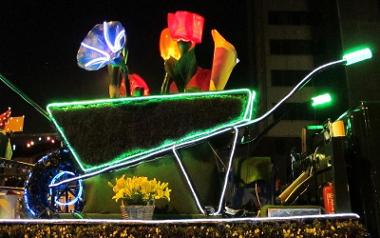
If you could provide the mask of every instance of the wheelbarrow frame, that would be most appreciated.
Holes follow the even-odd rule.
[[[201,204],[194,188],[185,169],[182,164],[181,159],[177,151],[180,148],[184,148],[206,140],[214,136],[230,131],[234,131],[234,136],[228,162],[226,173],[224,177],[223,185],[219,200],[218,207],[216,211],[209,214],[210,215],[218,215],[222,212],[222,208],[229,175],[231,171],[232,163],[238,139],[240,128],[251,126],[265,119],[269,116],[296,92],[304,86],[311,80],[313,75],[325,69],[336,65],[345,64],[348,60],[343,59],[341,60],[333,61],[320,66],[316,68],[307,75],[284,97],[273,107],[262,115],[254,119],[249,116],[249,117],[234,124],[227,127],[223,127],[208,134],[198,138],[169,146],[164,149],[152,153],[147,155],[143,155],[134,159],[133,161],[129,161],[123,162],[92,172],[79,176],[62,181],[54,184],[50,184],[50,187],[54,187],[66,183],[95,176],[95,175],[135,164],[143,161],[160,154],[160,153],[172,151],[183,174],[188,184],[198,208],[202,214],[206,214],[206,212]],[[249,104],[252,108],[254,97],[251,96]],[[249,110],[252,114],[252,109]]]
[[[217,211],[211,214],[216,215],[221,214],[227,182],[231,169],[232,161],[234,156],[235,148],[237,144],[239,132],[240,128],[251,126],[265,119],[269,116],[280,106],[287,100],[297,91],[307,84],[311,80],[313,75],[325,69],[333,66],[342,64],[347,65],[351,64],[348,59],[344,58],[343,59],[330,62],[316,68],[307,75],[284,97],[273,107],[262,115],[254,119],[253,120],[250,116],[245,119],[238,122],[227,127],[223,127],[201,136],[168,146],[160,150],[147,154],[137,156],[123,162],[106,167],[78,176],[55,183],[51,183],[49,186],[50,188],[74,181],[89,178],[99,174],[135,164],[159,155],[159,154],[171,151],[175,157],[189,185],[189,187],[192,192],[197,205],[201,213],[206,214],[206,212],[203,208],[202,204],[200,204],[198,197],[183,166],[179,155],[176,151],[180,148],[188,147],[206,140],[212,137],[228,131],[234,131],[234,136],[231,151],[229,157],[227,170],[224,179],[222,191],[220,197]],[[51,120],[51,116],[42,109],[32,100],[22,93],[11,83],[0,74],[0,79],[11,89],[18,94],[38,111],[50,120]],[[251,97],[250,106],[253,106],[254,97]],[[250,114],[252,113],[252,109],[250,109]],[[47,109],[49,110],[49,105]]]

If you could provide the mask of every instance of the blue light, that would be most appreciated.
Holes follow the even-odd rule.
[[[126,34],[125,29],[120,22],[116,21],[112,21],[108,22],[104,22],[103,24],[98,24],[93,27],[82,42],[77,54],[77,60],[80,67],[90,71],[98,70],[104,67],[109,64],[112,64],[119,61],[120,56],[122,51],[126,44]]]
[[[28,189],[29,179],[31,178],[32,172],[30,172],[28,176],[28,178],[25,185],[24,194],[24,198],[25,206],[28,212],[29,211],[35,218],[36,214],[30,207],[29,204],[29,195],[28,191],[27,187]]]
[[[78,180],[79,191],[78,192],[75,196],[76,197],[68,202],[61,202],[59,201],[59,197],[54,196],[53,193],[52,189],[50,189],[50,195],[56,204],[63,206],[72,205],[76,203],[81,197],[83,192],[82,180]],[[51,182],[50,181],[50,185],[53,184],[59,179],[63,176],[66,175],[74,176],[75,178],[75,174],[73,172],[67,171],[62,171],[55,176],[54,176]]]
[[[42,163],[47,159],[48,159],[51,154],[47,154],[49,155],[46,155],[39,159],[36,164],[38,164]]]

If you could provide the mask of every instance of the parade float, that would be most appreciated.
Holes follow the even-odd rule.
[[[50,103],[45,110],[28,97],[22,97],[48,119],[55,126],[65,146],[41,158],[34,166],[25,185],[24,198],[25,220],[2,220],[1,232],[7,230],[13,235],[21,224],[30,224],[29,234],[56,234],[61,228],[69,234],[73,232],[73,226],[82,230],[82,237],[100,232],[106,236],[110,234],[132,234],[135,238],[154,233],[168,237],[177,235],[207,233],[217,236],[237,235],[251,237],[272,237],[276,235],[306,234],[323,236],[334,233],[351,234],[365,235],[365,231],[358,221],[358,216],[348,211],[334,214],[318,214],[299,216],[261,218],[253,217],[227,217],[226,195],[234,164],[236,148],[241,144],[252,143],[248,138],[252,138],[251,129],[271,115],[296,92],[302,89],[317,73],[337,65],[349,65],[370,58],[372,53],[367,49],[347,54],[342,58],[317,67],[297,83],[292,90],[268,111],[256,116],[257,95],[253,89],[240,89],[224,90],[231,72],[238,61],[235,48],[214,29],[212,34],[215,45],[212,69],[202,69],[196,63],[195,46],[202,41],[204,18],[198,14],[182,11],[168,14],[168,27],[161,32],[160,51],[164,62],[165,74],[161,88],[161,95],[151,95],[147,84],[138,74],[130,74],[127,65],[128,56],[126,31],[123,25],[116,21],[106,22],[94,26],[82,42],[77,57],[78,65],[82,68],[93,71],[105,68],[109,71],[109,98]],[[120,205],[111,198],[125,198],[130,192],[125,179],[114,180],[124,176],[128,178],[148,178],[157,181],[154,186],[160,186],[170,201],[156,201],[153,220],[120,219],[129,217]],[[10,81],[1,75],[1,80],[15,92],[20,93]],[[213,139],[224,144],[219,151],[212,146]],[[293,187],[302,185],[297,182]]]

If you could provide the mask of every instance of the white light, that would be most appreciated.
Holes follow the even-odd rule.
[[[109,37],[108,30],[108,26],[106,22],[103,22],[103,35],[107,45],[110,50],[114,53],[117,51],[114,48],[113,44],[110,42]]]
[[[125,30],[123,30],[116,36],[115,41],[115,48],[120,50],[121,48],[122,50],[122,47],[120,43],[123,38],[124,38],[124,42],[126,37],[125,32]]]
[[[238,137],[238,133],[239,131],[237,127],[234,127],[235,134],[234,137],[233,145],[232,146],[227,170],[225,176],[224,183],[221,195],[220,194],[218,210],[214,213],[211,215],[216,215],[220,214],[222,209],[225,193],[228,181],[229,174],[232,166],[232,162],[234,155],[236,145]]]
[[[81,45],[86,48],[93,50],[103,55],[104,55],[104,57],[108,58],[109,61],[110,59],[110,55],[106,52],[95,47],[88,45],[87,44],[82,42]]]
[[[8,223],[9,224],[170,224],[193,224],[202,223],[215,224],[223,222],[228,223],[244,222],[246,223],[255,222],[259,223],[263,222],[284,221],[294,221],[312,219],[331,219],[335,218],[344,219],[360,219],[360,215],[353,213],[342,213],[338,214],[333,214],[311,215],[300,216],[278,217],[255,217],[233,218],[215,218],[193,219],[182,219],[160,220],[132,220],[110,219],[0,219],[0,223],[4,224]]]
[[[124,38],[125,38],[125,30],[120,31],[116,37],[115,36],[115,40],[114,44],[112,44],[109,38],[108,29],[108,24],[105,22],[103,22],[103,32],[104,38],[109,49],[114,53],[118,52],[122,48],[120,44],[121,39]]]
[[[55,203],[59,205],[64,205],[62,206],[70,205],[74,204],[81,198],[83,190],[82,181],[83,180],[78,180],[79,189],[78,193],[73,200],[72,200],[68,202],[61,202],[59,201],[59,197],[55,197],[53,198]],[[63,171],[54,176],[54,177],[50,183],[50,184],[54,184],[56,180],[60,178],[61,177],[66,174],[74,176],[76,175],[73,172],[69,171]],[[50,191],[50,195],[53,196],[53,192],[51,188]]]
[[[105,172],[124,167],[128,165],[137,163],[154,156],[171,150],[173,146],[169,147],[166,147],[160,150],[155,151],[151,153],[141,156],[141,154],[138,154],[134,156],[128,157],[128,161],[126,161],[122,163],[115,164],[96,171],[72,178],[64,180],[60,182],[53,184],[49,185],[49,187],[53,187],[61,185],[70,182],[80,179],[84,179],[92,177]],[[192,144],[219,134],[221,134],[230,130],[232,129],[230,128],[224,128],[226,129],[219,130],[206,136],[176,145],[174,146],[177,148],[185,146],[189,144]],[[75,155],[72,150],[70,151]],[[246,120],[242,121],[246,123]],[[58,130],[60,130],[58,126]]]
[[[175,157],[185,178],[188,184],[192,194],[195,200],[196,204],[198,208],[202,214],[205,214],[205,212],[202,207],[202,206],[199,201],[198,197],[194,190],[191,182],[184,168],[178,155],[174,146],[173,146],[172,150]]]
[[[261,121],[271,114],[283,103],[289,98],[299,89],[309,82],[311,80],[311,76],[319,71],[320,71],[331,66],[337,65],[340,64],[347,62],[344,58],[343,60],[339,60],[327,63],[318,67],[312,71],[301,80],[286,96],[281,99],[278,103],[265,113],[259,117],[239,126],[246,126],[250,125],[255,124]]]
[[[36,164],[42,163],[47,159],[50,157],[51,153],[49,154],[44,156],[36,162],[38,163]]]

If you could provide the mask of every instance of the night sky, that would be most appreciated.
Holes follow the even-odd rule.
[[[152,94],[158,94],[164,73],[163,62],[159,54],[158,44],[161,30],[167,26],[167,13],[179,10],[186,10],[198,13],[205,17],[205,25],[202,44],[197,46],[196,51],[199,66],[210,69],[213,53],[213,43],[210,31],[215,28],[229,41],[236,47],[240,62],[235,68],[226,89],[252,86],[252,67],[249,67],[249,48],[248,35],[251,30],[248,21],[249,11],[247,7],[247,1],[183,1],[175,0],[149,1],[143,0],[133,1],[95,1],[84,3],[78,3],[74,1],[28,1],[24,2],[10,1],[1,3],[0,24],[0,73],[8,79],[31,98],[44,108],[48,103],[78,99],[104,98],[108,97],[108,89],[105,69],[94,72],[86,71],[78,67],[76,61],[76,54],[81,42],[91,28],[96,24],[112,20],[119,21],[125,26],[127,33],[127,47],[129,51],[128,66],[131,73],[137,73],[143,77],[151,88]],[[25,115],[26,119],[24,131],[28,133],[54,132],[54,128],[50,123],[17,95],[1,83],[0,88],[0,111],[4,111],[10,105],[13,110],[13,116]]]

